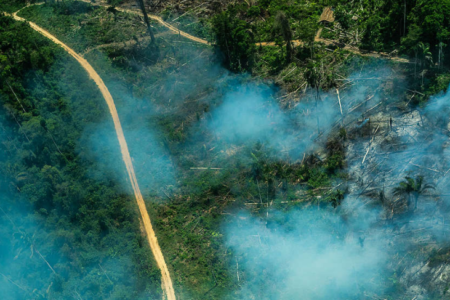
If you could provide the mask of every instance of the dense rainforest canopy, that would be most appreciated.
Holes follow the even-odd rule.
[[[23,299],[72,298],[74,290],[89,297],[112,297],[116,299],[137,299],[145,292],[147,299],[149,291],[156,297],[160,290],[159,273],[153,264],[148,248],[139,232],[139,224],[133,203],[113,179],[118,177],[102,169],[102,177],[92,173],[95,153],[77,142],[81,139],[89,140],[91,133],[85,130],[108,117],[104,104],[94,84],[90,82],[80,67],[59,48],[24,24],[2,16],[0,20],[0,52],[2,87],[0,98],[2,102],[1,113],[1,211],[1,255],[9,261],[2,260],[2,273],[8,273],[8,279],[24,287],[16,290],[1,284],[4,299]],[[9,253],[17,254],[15,261],[10,261]],[[119,287],[112,284],[111,279],[122,283]],[[49,292],[50,281],[53,287]]]

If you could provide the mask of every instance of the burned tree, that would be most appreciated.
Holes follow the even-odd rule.
[[[409,209],[412,203],[412,197],[414,200],[414,209],[418,208],[417,207],[418,199],[421,194],[430,189],[435,189],[434,184],[424,183],[424,176],[418,176],[414,179],[411,177],[407,176],[404,181],[400,182],[398,187],[394,188],[394,195],[401,196],[406,196],[407,200],[407,206]]]
[[[317,126],[318,134],[320,134],[319,106],[320,96],[320,89],[322,88],[323,82],[323,71],[321,71],[321,64],[318,62],[313,61],[309,63],[306,71],[305,76],[309,85],[315,90],[315,113],[317,121]]]
[[[285,12],[279,11],[277,14],[275,19],[274,30],[280,34],[283,38],[286,43],[286,59],[288,63],[290,63],[292,58],[292,32],[290,26],[289,21],[284,13]]]
[[[151,40],[151,44],[155,44],[155,39],[153,31],[151,27],[149,19],[145,8],[144,1],[145,0],[137,0],[137,2],[140,7],[144,18],[144,22],[146,23],[148,32],[150,36]]]

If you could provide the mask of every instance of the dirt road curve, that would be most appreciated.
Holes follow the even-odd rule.
[[[207,45],[211,44],[206,40],[193,36],[187,33],[182,31],[168,23],[164,21],[161,17],[154,15],[148,14],[148,17],[159,22],[159,23],[175,33],[187,38],[193,41]],[[116,6],[115,9],[122,12],[125,12],[142,16],[144,15],[141,12],[136,10],[124,9]],[[105,7],[111,7],[110,5],[102,3],[103,4],[95,4],[88,0],[77,0],[79,1],[88,3],[92,5],[97,5]]]
[[[407,59],[398,57],[390,57],[388,53],[366,52],[362,52],[359,48],[347,45],[342,48],[348,51],[362,56],[378,58],[383,58],[402,63],[407,63],[411,62]],[[161,17],[154,15],[148,14],[149,18],[155,20],[173,32],[191,40],[199,43],[207,45],[211,45],[211,43],[206,40],[193,36],[187,33],[182,31],[174,26],[164,21]],[[336,45],[335,41],[320,38],[320,35],[323,29],[319,29],[314,41],[323,43],[326,45]],[[142,16],[142,14],[140,11],[128,9],[124,9],[119,7],[114,7],[119,11],[125,12]],[[103,3],[98,3],[94,4],[89,0],[76,0],[83,2],[88,3],[92,5],[96,5],[106,7],[111,7],[110,5]],[[262,46],[276,46],[275,42],[261,42],[255,44]],[[300,40],[293,40],[292,43],[294,47],[302,46],[304,43]]]
[[[374,52],[362,52],[359,48],[347,45],[345,45],[342,49],[346,50],[355,54],[362,56],[378,58],[383,58],[402,63],[407,63],[411,62],[408,59],[399,57],[393,57],[389,56],[389,54],[381,52],[382,53]],[[315,38],[315,42],[320,42],[328,46],[332,46],[337,44],[333,40],[329,40],[321,38],[317,35]],[[300,40],[293,40],[292,43],[293,47],[298,47],[304,45],[304,42]],[[276,46],[275,42],[261,42],[256,44],[259,46]]]
[[[165,262],[161,249],[159,245],[154,231],[136,178],[134,169],[117,111],[112,96],[99,75],[87,61],[70,48],[48,32],[34,23],[29,22],[30,27],[59,45],[80,63],[83,68],[87,71],[90,77],[94,80],[101,92],[109,108],[112,117],[119,142],[123,159],[129,176],[145,229],[149,244],[158,266],[161,271],[163,290],[168,300],[176,300],[172,282],[169,271]],[[20,21],[27,21],[19,16],[18,18],[17,12],[12,15],[15,20]]]
[[[134,45],[137,44],[137,40],[139,42],[143,41],[150,40],[150,36],[146,36],[142,38],[140,38],[134,39],[128,41],[120,42],[116,42],[105,44],[100,45],[93,47],[87,49],[81,56],[84,57],[89,53],[95,49],[99,49],[111,47],[129,47]],[[164,32],[162,33],[156,34],[155,37],[158,37],[163,36],[167,34],[172,34],[168,32]]]

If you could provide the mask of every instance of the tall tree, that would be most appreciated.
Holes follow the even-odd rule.
[[[421,34],[422,36],[422,31],[421,27],[416,24],[412,24],[407,28],[409,29],[408,33],[405,37],[401,39],[401,50],[406,52],[408,54],[414,54],[415,60],[415,67],[414,80],[416,79],[417,67],[418,52],[419,50],[418,44],[420,40]]]
[[[443,48],[447,46],[447,45],[442,42],[439,42],[438,47],[439,51],[438,52],[438,65],[439,69],[440,69],[443,63],[444,56],[443,55]]]
[[[151,27],[147,12],[146,11],[144,3],[144,0],[137,0],[139,6],[140,6],[144,18],[145,24],[146,22],[148,32],[151,38],[151,44],[155,44],[155,39],[153,31]]]
[[[289,22],[284,12],[280,11],[279,10],[275,18],[274,29],[277,33],[281,35],[286,43],[286,58],[288,63],[291,62],[292,58],[292,33]]]
[[[440,41],[444,42],[450,39],[450,33],[449,29],[450,23],[450,2],[445,0],[418,0],[415,7],[412,9],[411,19],[422,28],[423,32],[422,39],[423,43],[428,43],[432,46],[437,45]]]
[[[432,65],[433,64],[433,60],[432,53],[431,53],[429,45],[421,42],[419,42],[418,45],[419,51],[420,49],[420,55],[422,71],[425,67]]]
[[[314,20],[310,18],[305,18],[299,22],[299,25],[297,31],[298,38],[302,41],[303,45],[303,47],[306,47],[310,49],[311,60],[312,59],[313,59],[315,54],[314,52],[315,38],[317,31],[319,28],[318,23]]]
[[[406,19],[407,13],[406,13],[407,11],[406,0],[404,0],[404,10],[403,25],[403,36],[407,35],[406,34]]]
[[[318,134],[320,134],[320,109],[319,105],[320,97],[320,89],[322,88],[324,80],[323,62],[319,61],[311,61],[308,65],[305,74],[308,83],[315,91],[315,113],[316,117]]]
[[[216,38],[216,50],[220,50],[219,52],[223,58],[223,62],[226,67],[235,72],[250,71],[252,67],[254,59],[253,58],[256,49],[252,25],[236,17],[237,11],[232,6],[228,10],[216,15],[212,20],[213,28]]]

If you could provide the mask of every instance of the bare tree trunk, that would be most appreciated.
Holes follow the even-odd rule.
[[[22,108],[25,113],[26,113],[26,111],[24,107],[20,101],[18,97],[6,79],[5,81],[6,83],[14,95],[16,99]]]
[[[414,76],[414,84],[417,88],[416,80],[417,66],[417,57],[418,55],[416,50],[415,52],[415,61]]]
[[[319,88],[317,85],[316,90],[316,115],[318,131],[318,135],[320,135],[320,123],[318,111],[318,103],[320,98],[319,93]]]
[[[292,47],[291,42],[289,39],[286,43],[287,61],[289,63],[291,62],[292,58]]]
[[[151,27],[149,19],[147,13],[145,9],[144,0],[137,0],[138,4],[140,7],[143,14],[145,23],[146,23],[148,32],[151,38],[151,44],[155,44],[155,39],[153,31]]]
[[[407,210],[409,211],[411,208],[412,202],[411,204],[412,200],[411,202],[411,196],[409,193],[407,196]]]
[[[12,111],[13,110],[11,110],[7,108],[7,109],[14,118],[19,127],[19,129],[22,129],[22,127],[19,122],[15,115]],[[29,143],[30,141],[30,140],[26,134],[25,130],[24,132],[23,130],[22,132],[26,138]]]
[[[56,143],[52,134],[47,130],[47,131],[49,134],[56,148],[61,155],[65,158],[65,157],[62,153],[60,149]]]
[[[404,0],[404,24],[403,28],[404,26],[403,30],[404,28],[403,36],[406,36],[406,0]]]

